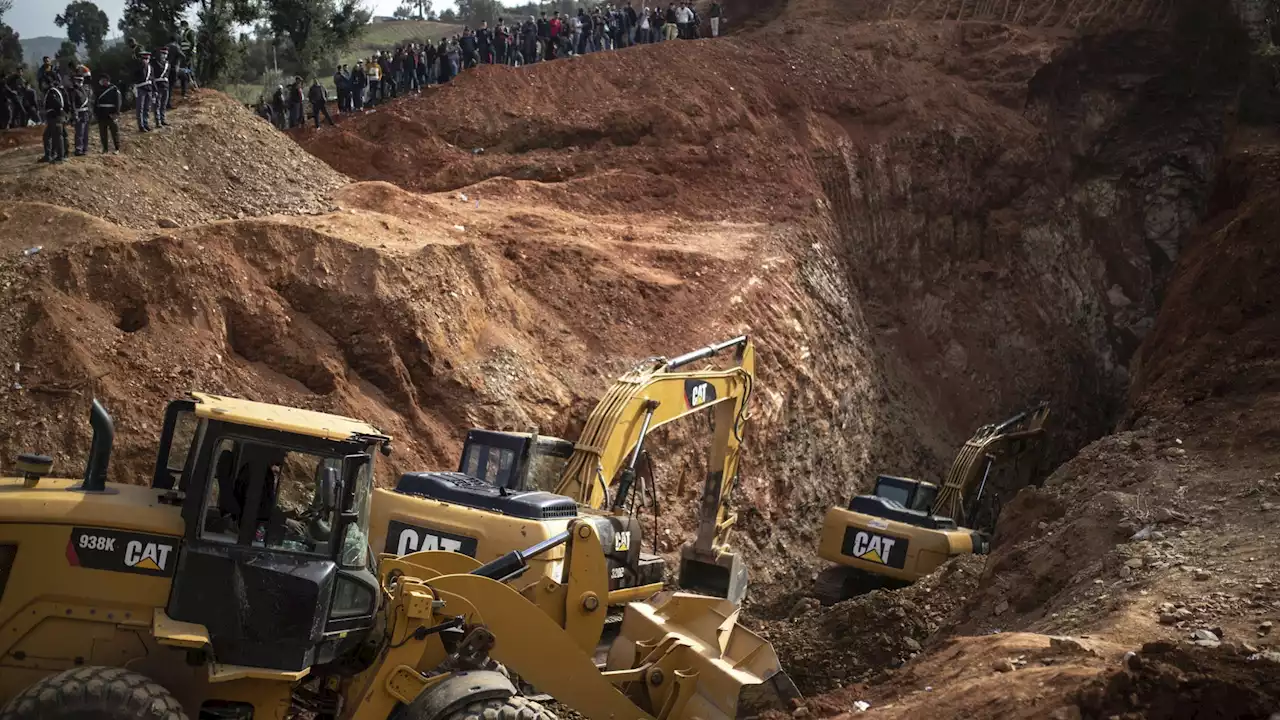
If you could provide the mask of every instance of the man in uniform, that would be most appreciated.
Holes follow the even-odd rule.
[[[153,65],[154,108],[155,122],[157,128],[167,125],[166,112],[170,105],[170,92],[171,68],[168,58],[168,48],[162,45],[157,51],[157,55]]]
[[[122,112],[123,100],[123,95],[117,86],[111,83],[109,77],[103,73],[99,78],[99,89],[96,99],[96,105],[95,109],[102,149],[104,154],[108,152],[108,132],[114,144],[114,151],[117,155],[120,149],[118,125],[115,118]]]
[[[78,157],[87,154],[91,109],[93,101],[91,88],[86,86],[84,77],[78,74],[72,77],[72,88],[70,93],[72,115],[74,120],[74,155]]]
[[[65,161],[66,153],[66,138],[63,114],[68,105],[66,94],[61,86],[61,79],[55,72],[50,80],[51,84],[44,96],[44,114],[46,127],[43,135],[44,155],[41,162],[61,163]]]
[[[151,61],[151,52],[142,49],[139,53],[139,61],[134,78],[134,85],[136,113],[139,132],[150,132],[149,116],[153,99],[154,86],[153,81],[153,69]]]
[[[17,80],[17,88],[19,91],[25,119],[29,125],[36,125],[40,123],[39,106],[40,98],[38,97],[36,89],[29,85],[24,78],[20,77]]]

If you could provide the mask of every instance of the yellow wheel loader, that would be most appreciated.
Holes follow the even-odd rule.
[[[823,604],[830,604],[879,587],[900,587],[914,582],[956,555],[989,552],[989,537],[999,513],[997,488],[1011,491],[1029,484],[1039,462],[1048,405],[1042,403],[1019,413],[1001,423],[981,426],[961,448],[940,490],[935,484],[913,479],[883,475],[878,477],[872,494],[854,496],[847,507],[831,508],[825,515],[820,536],[819,557],[837,564],[819,573],[814,594]]]
[[[736,481],[748,405],[754,382],[754,348],[745,335],[671,359],[653,358],[621,377],[595,407],[576,443],[550,436],[474,429],[468,433],[457,472],[418,472],[402,475],[394,489],[374,491],[371,546],[389,554],[402,555],[421,550],[449,550],[487,561],[528,544],[554,537],[577,518],[592,523],[605,540],[609,567],[610,607],[651,596],[662,588],[666,563],[654,553],[643,553],[640,514],[645,511],[642,489],[633,493],[645,439],[653,429],[694,414],[709,415],[714,426],[695,542],[682,548],[679,587],[740,602],[746,590],[747,573],[740,559],[728,549],[728,537],[736,518],[729,510],[730,492]],[[523,583],[558,575],[562,551],[546,552]],[[688,370],[691,364],[733,350],[734,365],[725,369]],[[649,482],[650,511],[657,517],[656,492]]]
[[[577,518],[552,538],[484,564],[457,552],[420,552],[375,563],[367,542],[374,456],[390,451],[390,438],[359,420],[205,394],[168,405],[150,487],[105,482],[114,434],[111,418],[95,400],[91,419],[95,434],[83,479],[51,479],[52,461],[44,455],[20,455],[17,477],[0,477],[0,720],[392,720],[459,720],[477,716],[521,720],[550,720],[552,714],[517,693],[509,677],[517,674],[591,720],[738,718],[784,701],[795,693],[769,644],[735,623],[736,608],[715,598],[675,595],[658,604],[631,604],[602,671],[591,660],[604,622],[608,583],[605,548],[594,524]],[[548,552],[561,553],[561,573],[516,590],[512,585]]]

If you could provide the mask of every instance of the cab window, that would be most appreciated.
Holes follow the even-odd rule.
[[[319,497],[320,479],[329,468],[340,469],[341,460],[236,438],[221,438],[216,445],[211,462],[207,496],[202,519],[201,537],[208,541],[327,556],[331,556],[331,531],[335,522],[335,509],[323,507]]]

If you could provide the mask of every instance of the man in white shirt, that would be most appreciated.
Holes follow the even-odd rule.
[[[683,1],[677,9],[677,21],[679,28],[679,37],[683,39],[693,39],[692,27],[693,19],[693,10]]]

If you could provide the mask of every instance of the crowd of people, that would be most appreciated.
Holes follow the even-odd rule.
[[[664,8],[636,7],[629,1],[622,5],[604,5],[570,15],[556,12],[509,23],[501,17],[492,29],[485,21],[476,30],[465,26],[462,32],[434,43],[411,43],[338,68],[332,77],[339,113],[365,110],[405,92],[418,92],[422,87],[448,82],[462,71],[485,63],[517,66],[639,45],[681,39],[695,39],[701,36],[701,19],[691,2],[670,3]],[[317,77],[307,89],[300,75],[289,86],[279,85],[271,97],[260,97],[258,114],[282,130],[306,124],[305,105],[310,104],[310,116],[318,129],[322,117],[333,125],[327,109],[328,92]],[[710,33],[713,38],[720,34],[723,10],[719,2],[713,2],[709,9]]]
[[[16,128],[44,124],[42,163],[64,163],[69,154],[80,157],[89,153],[90,126],[95,120],[103,153],[120,151],[118,118],[125,110],[127,96],[131,94],[139,132],[148,132],[167,125],[166,111],[173,108],[170,88],[179,87],[184,98],[191,83],[191,62],[195,45],[194,33],[185,19],[169,44],[152,52],[141,47],[130,37],[126,40],[132,52],[134,69],[131,77],[115,82],[105,73],[94,74],[86,64],[72,61],[62,71],[46,56],[36,72],[36,87],[31,87],[19,73],[3,84],[4,94],[0,128]],[[68,137],[68,125],[73,129],[73,140]]]

